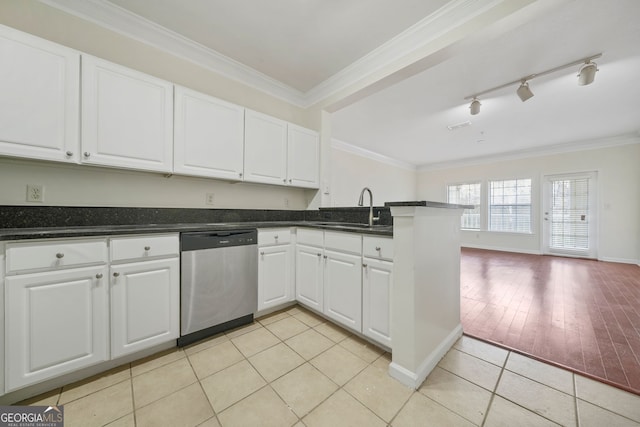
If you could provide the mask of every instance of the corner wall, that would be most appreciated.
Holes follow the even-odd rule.
[[[545,175],[597,171],[598,237],[598,259],[606,261],[622,262],[638,264],[640,260],[640,167],[640,138],[636,137],[629,140],[627,145],[516,159],[436,170],[418,171],[417,195],[420,200],[446,201],[446,185],[451,184],[478,181],[485,183],[484,192],[489,179],[533,178],[533,184],[533,233],[528,235],[482,231],[462,231],[462,246],[539,254],[542,249],[542,209],[541,204],[542,192],[541,183]]]
[[[331,179],[330,183],[331,197],[331,206],[356,206],[360,192],[365,187],[369,187],[373,194],[375,206],[381,206],[386,202],[397,201],[416,200],[416,171],[408,166],[404,167],[391,161],[377,160],[367,156],[344,150],[334,143],[331,148]],[[365,195],[365,205],[369,198]]]

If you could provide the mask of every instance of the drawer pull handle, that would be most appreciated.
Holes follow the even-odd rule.
[[[277,240],[279,237],[278,235],[275,235],[274,238],[275,239]]]
[[[84,156],[85,158],[89,158],[91,155],[91,153],[89,152],[84,152]]]
[[[96,279],[101,279],[103,278],[103,274],[101,273],[99,273],[95,275]]]
[[[64,257],[64,253],[57,253],[56,256],[56,258],[61,259]]]
[[[260,254],[262,256],[264,256],[265,252],[264,254],[264,251],[261,251]]]
[[[321,257],[321,253],[317,253],[317,257]]]
[[[378,246],[376,247],[375,248],[376,251],[380,251],[381,249],[382,248]]]
[[[363,268],[367,268],[368,265],[364,263],[362,265]]]
[[[71,157],[73,156],[73,152],[71,151],[66,151],[66,155],[67,157]]]
[[[149,246],[145,246],[144,249],[146,251],[150,251],[151,247]]]
[[[118,272],[114,272],[113,275],[115,277],[119,277],[120,273]]]

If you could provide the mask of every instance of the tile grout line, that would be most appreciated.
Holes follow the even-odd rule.
[[[498,386],[501,380],[510,356],[512,352],[509,350],[501,368],[500,373],[491,394],[490,400],[485,414],[481,423],[480,426],[484,426],[488,417],[490,411],[492,407],[497,391]]]

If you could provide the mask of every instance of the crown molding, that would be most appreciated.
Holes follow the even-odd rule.
[[[412,26],[406,30],[305,93],[297,90],[256,70],[135,14],[110,2],[98,0],[38,0],[49,6],[81,18],[209,69],[226,77],[244,84],[302,108],[307,108],[374,74],[389,65],[404,58],[486,11],[510,0],[454,0]]]
[[[421,165],[416,169],[420,172],[449,169],[460,167],[472,166],[498,162],[551,155],[621,146],[625,145],[640,144],[640,131],[637,132],[601,138],[570,142],[551,146],[517,151],[458,160]]]
[[[126,36],[204,67],[210,70],[297,106],[304,106],[306,98],[305,94],[266,75],[257,71],[214,50],[206,47],[112,3],[96,0],[39,0],[41,3],[94,23],[122,35]]]
[[[331,147],[343,151],[379,162],[411,171],[416,171],[417,167],[409,163],[386,156],[336,139],[331,139]]]
[[[393,38],[335,74],[306,93],[307,106],[311,106],[381,70],[385,67],[401,59],[422,48],[495,6],[505,2],[505,0],[453,0]]]

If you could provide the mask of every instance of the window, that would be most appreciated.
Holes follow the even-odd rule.
[[[494,231],[524,233],[531,233],[531,215],[532,211],[531,206],[531,179],[513,179],[515,180],[490,181],[489,206],[489,230]]]
[[[458,204],[474,205],[476,207],[472,209],[465,209],[461,219],[461,229],[467,229],[480,230],[480,214],[481,192],[481,183],[466,183],[464,184],[449,185],[447,188],[448,198],[448,202]]]

